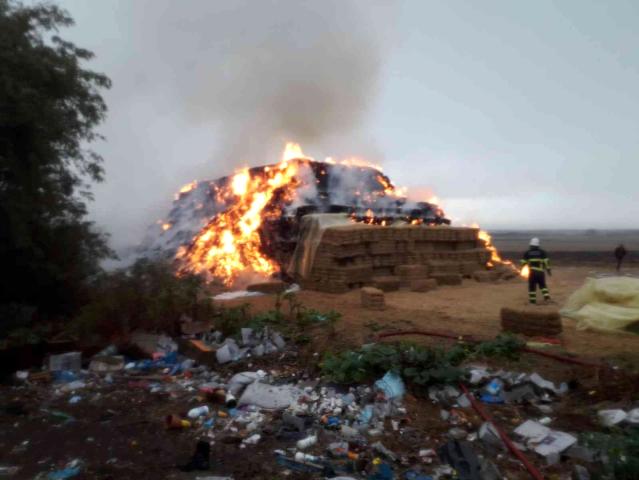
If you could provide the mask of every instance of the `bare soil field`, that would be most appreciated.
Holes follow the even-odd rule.
[[[523,306],[527,304],[527,281],[519,278],[499,283],[480,283],[466,278],[461,286],[441,286],[432,292],[420,293],[403,290],[385,293],[386,309],[379,311],[361,309],[360,291],[354,291],[344,294],[333,294],[308,291],[302,291],[297,295],[304,305],[319,310],[336,310],[344,316],[337,326],[339,343],[357,345],[369,341],[380,331],[418,329],[430,330],[481,337],[493,337],[500,332],[500,308]],[[613,334],[576,330],[574,320],[563,319],[562,346],[567,351],[581,356],[596,357],[616,357],[639,358],[639,335],[628,333]],[[615,273],[611,268],[594,268],[590,266],[561,266],[553,269],[553,276],[548,279],[551,295],[557,307],[561,307],[571,293],[581,286],[587,277]],[[274,296],[263,296],[224,303],[230,306],[249,302],[252,311],[265,311],[273,308]],[[639,275],[639,268],[623,270],[624,274]]]
[[[588,265],[600,268],[613,268],[615,260],[612,252],[618,244],[623,243],[628,252],[624,262],[627,266],[639,268],[639,230],[544,230],[540,231],[499,231],[491,232],[493,242],[503,257],[517,261],[526,249],[530,238],[535,237],[540,238],[543,248],[551,255],[554,264],[571,265]]]

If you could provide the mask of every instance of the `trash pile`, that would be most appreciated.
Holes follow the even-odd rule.
[[[218,363],[222,364],[241,360],[251,355],[255,357],[259,357],[280,351],[286,346],[286,343],[281,335],[277,332],[272,330],[268,327],[264,327],[263,329],[257,330],[250,328],[241,328],[241,334],[240,345],[231,337],[224,339],[221,332],[215,332],[211,334],[202,336],[204,341],[210,346],[216,350],[216,356]]]
[[[221,471],[228,475],[232,473],[211,460],[220,446],[242,450],[260,449],[268,451],[282,476],[295,472],[315,475],[319,478],[389,480],[394,479],[426,480],[451,478],[487,480],[504,478],[498,464],[508,461],[518,463],[509,455],[502,428],[514,447],[540,466],[555,466],[568,457],[575,462],[588,463],[605,461],[605,455],[579,443],[577,434],[552,428],[557,404],[570,390],[566,383],[556,384],[537,374],[498,370],[479,365],[466,367],[465,387],[449,384],[430,386],[426,394],[436,415],[429,421],[440,429],[427,434],[413,422],[418,413],[407,406],[406,399],[410,395],[400,375],[390,370],[371,385],[338,386],[311,377],[303,367],[292,370],[278,368],[270,370],[252,369],[248,363],[235,365],[235,371],[230,371],[225,364],[281,351],[287,344],[279,333],[266,327],[262,329],[242,328],[240,339],[224,338],[219,332],[202,334],[200,340],[214,346],[219,368],[214,369],[179,353],[177,344],[167,337],[157,338],[150,358],[131,360],[111,345],[83,363],[79,351],[51,356],[44,372],[15,372],[20,388],[45,385],[53,399],[71,406],[97,402],[108,388],[124,390],[139,389],[166,400],[173,410],[152,420],[157,427],[174,433],[178,441],[195,446],[195,452],[188,462],[174,464],[182,471]],[[597,415],[602,426],[639,425],[639,407],[630,410],[612,409],[599,411]],[[40,478],[72,478],[85,472],[86,462],[81,458],[75,458],[62,467],[41,473]],[[517,414],[498,426],[492,419],[484,420],[475,412],[477,403],[499,414],[499,408],[511,407]],[[76,419],[62,410],[42,406],[40,413],[58,419],[63,425]],[[584,480],[589,471],[577,463],[575,468]]]

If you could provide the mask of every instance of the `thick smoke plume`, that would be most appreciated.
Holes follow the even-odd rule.
[[[108,2],[110,10],[100,7],[110,33],[89,46],[96,51],[102,69],[111,75],[115,87],[107,94],[110,115],[102,132],[108,140],[100,148],[106,161],[107,181],[96,188],[95,218],[113,233],[112,241],[117,249],[140,242],[149,224],[165,215],[174,193],[186,182],[219,178],[233,173],[237,168],[278,162],[285,141],[299,141],[306,153],[320,159],[329,154],[338,158],[357,154],[380,162],[374,140],[367,137],[367,120],[372,117],[383,64],[396,8],[387,1],[313,0],[221,0],[137,0],[133,2]]]
[[[218,168],[213,171],[197,173],[210,177],[231,172],[227,169],[246,164],[256,165],[278,159],[285,139],[299,142],[307,149],[315,147],[320,153],[333,154],[331,148],[348,148],[348,154],[368,142],[362,140],[361,129],[375,97],[383,55],[384,30],[380,26],[389,12],[389,2],[317,1],[236,0],[231,2],[150,2],[139,6],[157,17],[157,53],[171,63],[176,92],[192,122],[212,125],[211,158]]]

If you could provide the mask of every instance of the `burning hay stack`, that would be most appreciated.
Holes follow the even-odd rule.
[[[231,287],[248,274],[267,278],[277,275],[302,283],[305,287],[329,291],[343,291],[370,283],[372,278],[406,276],[406,265],[420,265],[419,274],[413,280],[438,276],[442,283],[484,268],[497,253],[489,251],[477,228],[451,228],[441,209],[431,202],[410,202],[379,168],[353,160],[337,163],[329,159],[319,162],[305,156],[297,144],[288,144],[282,161],[275,165],[240,170],[235,175],[216,180],[189,184],[179,192],[167,220],[159,222],[143,246],[146,256],[176,257],[179,272],[195,272]],[[396,281],[406,283],[406,277]]]

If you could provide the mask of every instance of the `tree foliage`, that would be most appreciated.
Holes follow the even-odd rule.
[[[110,87],[110,81],[106,76],[84,68],[83,63],[91,59],[94,54],[58,37],[59,29],[73,24],[73,19],[63,10],[51,4],[23,5],[11,0],[0,0],[0,265],[4,266],[0,280],[0,305],[34,305],[42,313],[56,313],[69,311],[82,301],[87,278],[99,272],[99,260],[110,254],[104,236],[94,230],[91,222],[87,221],[86,201],[91,198],[88,184],[103,180],[102,158],[87,146],[101,138],[94,128],[104,120],[107,109],[99,91]]]

